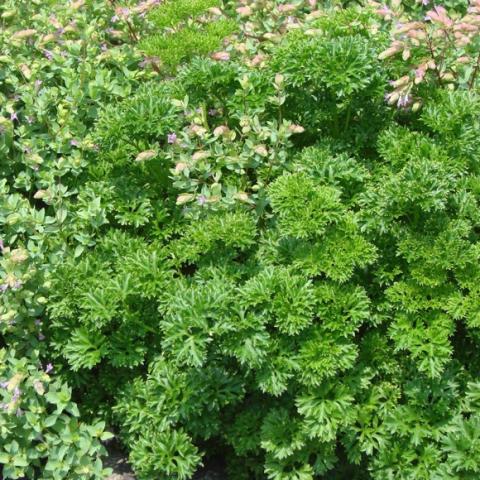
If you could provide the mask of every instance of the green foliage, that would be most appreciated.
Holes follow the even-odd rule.
[[[206,13],[209,8],[220,6],[220,0],[169,0],[171,1],[164,2],[158,7],[151,12],[150,17],[151,20],[157,28],[161,29],[167,27],[173,27],[189,18],[196,18],[201,14]]]
[[[99,411],[93,412],[91,425],[78,421],[79,409],[50,348],[50,325],[45,312],[51,285],[50,275],[70,247],[78,253],[94,243],[93,234],[107,222],[104,205],[96,191],[88,188],[78,189],[89,158],[96,148],[88,134],[104,104],[128,97],[142,82],[152,77],[151,73],[137,69],[141,56],[121,40],[126,38],[123,31],[110,29],[110,19],[115,11],[104,2],[49,2],[8,0],[1,2],[0,65],[0,341],[1,346],[0,373],[2,385],[0,392],[0,477],[5,478],[37,478],[66,479],[104,478],[108,473],[102,466],[101,457],[106,453],[99,441],[110,437],[103,430],[106,423],[98,421]],[[48,372],[42,369],[40,362],[48,366]]]
[[[147,55],[160,57],[168,73],[173,71],[178,65],[190,59],[195,56],[206,55],[221,46],[221,40],[235,31],[236,26],[235,22],[226,19],[207,24],[203,28],[193,27],[184,27],[174,34],[160,34],[149,37],[141,42],[140,47]]]
[[[0,87],[5,106],[0,112],[0,151],[10,159],[1,165],[0,333],[10,353],[5,355],[0,415],[1,459],[20,465],[6,465],[2,476],[36,478],[99,478],[103,421],[112,425],[124,445],[139,479],[190,479],[214,450],[225,458],[231,479],[311,480],[315,478],[394,479],[414,480],[478,478],[480,467],[478,444],[480,401],[478,344],[480,323],[478,93],[475,88],[451,91],[433,83],[420,112],[390,108],[384,93],[398,66],[377,60],[387,43],[386,26],[369,8],[335,6],[313,13],[310,1],[260,2],[209,10],[213,3],[165,3],[146,16],[142,49],[160,39],[173,43],[161,61],[179,75],[165,81],[151,56],[153,71],[135,69],[136,54],[128,45],[108,46],[108,66],[97,59],[98,46],[89,45],[87,28],[76,45],[84,61],[31,54],[45,84],[38,92],[25,67],[9,65]],[[81,21],[96,17],[97,27],[116,22],[134,40],[141,14],[156,1],[113,10],[95,4],[86,8]],[[201,59],[194,41],[199,32],[225,28],[236,28],[220,54]],[[30,54],[31,44],[18,45],[12,33],[4,43],[20,56]],[[93,427],[80,423],[67,383]],[[42,360],[55,363],[56,380],[39,368],[37,350]],[[217,48],[226,30],[205,42],[205,54]],[[32,126],[23,117],[34,113],[48,123]],[[407,13],[424,7],[406,5]],[[14,415],[17,401],[24,414]],[[78,109],[70,116],[70,102]]]
[[[353,140],[357,146],[366,146],[378,131],[379,125],[384,124],[386,115],[382,103],[382,98],[386,80],[384,68],[376,58],[383,43],[383,37],[375,33],[373,16],[366,10],[347,9],[332,17],[326,16],[315,21],[306,29],[296,29],[285,36],[279,47],[272,52],[271,68],[285,76],[286,93],[285,112],[291,112],[288,117],[302,125],[309,125],[312,130],[317,129],[327,135],[333,135],[338,141],[345,132],[346,139]]]
[[[10,479],[24,478],[61,479],[102,479],[111,472],[103,468],[99,457],[106,452],[99,441],[111,438],[111,434],[104,431],[105,424],[101,422],[94,425],[88,425],[78,421],[79,412],[76,404],[71,401],[71,390],[64,384],[49,375],[51,364],[43,371],[36,354],[30,358],[15,359],[15,352],[0,349],[0,395],[2,414],[0,420],[0,462],[3,466],[1,478]]]
[[[168,74],[175,73],[179,65],[195,57],[207,55],[221,47],[223,40],[237,30],[237,23],[232,19],[226,17],[219,8],[223,5],[217,0],[182,0],[178,1],[168,1],[153,9],[148,18],[153,25],[152,32],[141,40],[139,47],[149,56],[159,59],[163,71]]]

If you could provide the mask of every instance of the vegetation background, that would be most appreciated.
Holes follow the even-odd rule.
[[[480,476],[480,334],[480,169],[479,132],[480,0],[357,2],[181,0],[110,1],[4,0],[0,6],[0,458],[3,479],[104,479],[112,472],[102,464],[109,438],[121,442],[138,479],[191,479],[211,458],[224,457],[228,479],[310,480],[315,479],[431,480],[476,479]]]

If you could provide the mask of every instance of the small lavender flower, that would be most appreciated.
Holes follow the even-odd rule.
[[[201,194],[198,198],[197,201],[199,205],[204,206],[207,201],[207,197],[205,195]]]
[[[0,408],[6,411],[7,410],[9,409],[9,405],[6,403],[0,403]]]
[[[41,342],[42,341],[45,339],[45,336],[41,333],[40,332],[38,338]]]
[[[101,49],[104,53],[105,52],[109,49],[108,48],[106,43],[102,43],[101,45]]]
[[[429,0],[422,0],[422,5],[427,6],[430,2]]]
[[[15,280],[15,281],[12,288],[16,290],[20,289],[22,286],[22,282],[19,280]]]
[[[213,109],[209,109],[208,114],[211,116],[215,116],[219,113],[218,112],[216,109],[212,108]]]
[[[3,239],[0,238],[0,251],[3,252],[5,247],[4,248],[4,244]]]
[[[14,392],[12,398],[13,401],[17,401],[20,397],[21,393],[21,391],[18,386],[16,388],[15,386]]]
[[[397,105],[398,108],[406,107],[410,102],[410,95],[406,94],[405,95],[401,95],[398,100]]]
[[[52,52],[48,50],[44,50],[44,52],[43,52],[45,57],[50,61],[53,59],[53,54]]]
[[[169,144],[173,144],[176,143],[177,139],[177,137],[176,133],[171,133],[167,135],[167,140]]]
[[[4,293],[5,292],[7,291],[9,287],[8,286],[7,284],[3,284],[1,285],[0,286],[0,292]]]
[[[13,121],[18,121],[18,116],[16,112],[12,112],[10,115],[10,120]]]
[[[9,383],[8,381],[5,381],[0,383],[0,387],[3,389],[6,389],[8,387]]]
[[[78,140],[74,139],[73,138],[70,142],[70,145],[77,147],[79,146],[79,144]]]
[[[34,322],[36,326],[40,326],[42,324],[42,320],[40,319],[36,319],[35,322]]]
[[[117,15],[115,15],[111,17],[111,22],[114,23],[118,22],[119,18]]]
[[[50,363],[48,363],[45,369],[45,371],[47,374],[51,372],[53,369],[53,365]]]

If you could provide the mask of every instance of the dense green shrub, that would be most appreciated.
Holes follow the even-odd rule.
[[[223,3],[217,0],[176,0],[174,1],[167,1],[152,11],[149,17],[154,27],[152,34],[147,36],[141,41],[139,46],[147,55],[158,58],[162,67],[166,73],[175,73],[176,67],[196,56],[206,55],[221,47],[223,40],[237,30],[237,24],[234,20],[224,17],[219,8]]]
[[[0,463],[4,465],[2,473],[3,478],[81,479],[90,478],[104,478],[109,472],[103,469],[100,457],[106,451],[99,441],[109,439],[112,434],[104,432],[105,425],[103,422],[90,426],[78,421],[79,412],[76,404],[71,401],[71,390],[58,380],[53,380],[50,375],[53,368],[49,363],[43,369],[36,355],[29,358],[16,359],[14,350],[7,352],[3,348],[0,352],[0,393],[2,416],[0,420],[1,432],[1,440]]]
[[[110,19],[115,11],[105,2],[47,2],[4,0],[0,5],[0,196],[0,375],[0,458],[2,478],[36,478],[69,479],[104,478],[109,472],[102,467],[101,457],[105,452],[99,441],[110,437],[103,433],[104,423],[98,421],[99,411],[80,422],[77,401],[50,350],[49,323],[45,313],[51,284],[49,276],[66,251],[73,247],[79,253],[88,245],[94,245],[93,234],[105,223],[100,201],[86,188],[78,191],[88,152],[97,148],[87,136],[104,104],[129,96],[141,82],[152,77],[151,72],[137,68],[141,57],[121,41],[124,31],[112,29]]]

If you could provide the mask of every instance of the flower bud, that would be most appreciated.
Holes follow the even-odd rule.
[[[264,157],[268,155],[268,151],[265,145],[261,144],[261,145],[256,146],[254,152]]]
[[[230,130],[227,126],[223,125],[216,127],[213,132],[214,136],[218,137],[221,136],[228,134],[230,131]]]
[[[136,158],[135,161],[140,162],[154,158],[156,155],[157,157],[157,152],[154,150],[148,150],[139,153]]]
[[[244,16],[249,16],[252,14],[252,10],[251,7],[247,6],[241,6],[236,9],[236,11],[239,15]]]
[[[12,35],[12,39],[22,39],[29,38],[33,36],[37,33],[35,29],[24,29],[26,30],[21,30],[16,32]]]
[[[218,61],[227,61],[230,59],[230,55],[228,52],[222,51],[220,52],[216,52],[211,55],[211,58]]]
[[[193,200],[195,195],[186,193],[185,194],[181,194],[177,197],[176,204],[178,205],[182,205]]]
[[[249,195],[245,192],[237,192],[234,197],[239,200],[243,202],[248,202],[249,200]]]
[[[195,152],[192,156],[192,160],[195,161],[199,161],[207,158],[210,157],[210,152],[208,151],[197,151],[199,152]]]
[[[21,64],[19,67],[20,70],[25,77],[26,79],[30,79],[32,74],[31,70],[28,65],[24,64]]]
[[[10,259],[15,263],[21,263],[28,259],[28,254],[26,250],[24,249],[19,248],[17,249],[12,250]]]
[[[291,133],[293,133],[297,134],[302,133],[305,131],[304,127],[303,127],[299,125],[293,124],[289,126],[288,129]]]
[[[421,103],[419,102],[415,102],[412,106],[412,110],[413,112],[417,112],[420,108],[421,107]]]
[[[47,194],[47,190],[41,189],[34,194],[34,199],[43,199]]]

